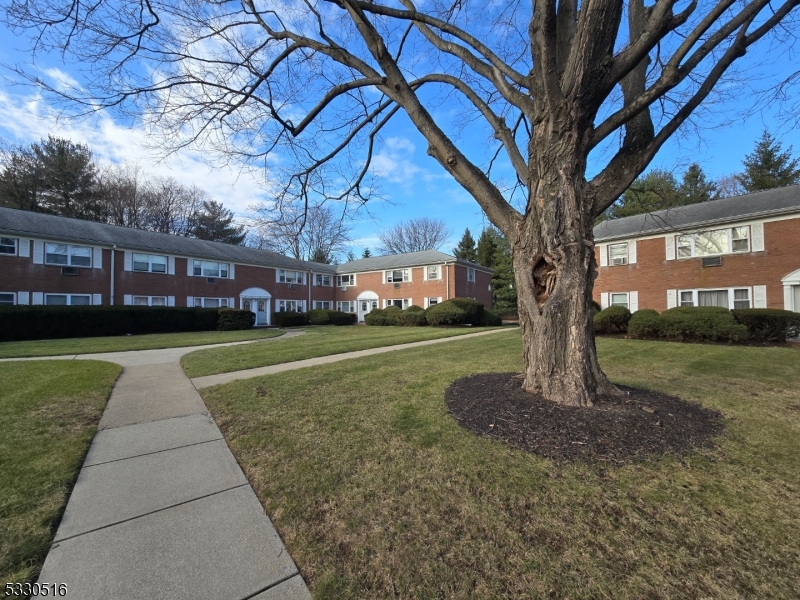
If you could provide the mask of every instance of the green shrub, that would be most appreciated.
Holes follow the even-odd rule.
[[[308,316],[306,313],[291,311],[275,312],[275,324],[279,327],[295,327],[307,325],[309,324]]]
[[[330,320],[329,311],[325,309],[312,309],[307,312],[308,320],[310,325],[326,325],[330,324]]]
[[[593,300],[591,302],[591,307],[593,311],[594,314],[599,313],[602,309],[601,305],[597,302]]]
[[[62,306],[22,305],[0,308],[0,341],[13,341],[144,334],[201,331],[212,331],[217,329],[220,314],[218,309],[207,308],[123,306]]]
[[[434,326],[460,324],[465,322],[467,318],[467,313],[455,304],[448,301],[433,306],[427,309],[425,313],[428,324]]]
[[[661,336],[667,339],[677,341],[717,341],[734,342],[747,340],[749,335],[746,326],[736,322],[736,320],[729,310],[719,307],[677,307],[665,311],[660,315]]]
[[[428,325],[427,319],[424,311],[420,312],[418,311],[405,311],[396,317],[396,324],[402,326],[424,326]]]
[[[593,319],[595,333],[602,333],[625,332],[632,315],[626,307],[620,306],[611,306],[594,315]]]
[[[336,310],[327,310],[330,325],[341,326],[356,324],[357,316],[355,313],[349,313]]]
[[[412,305],[407,308],[405,312],[415,312],[419,313],[420,312],[424,312],[425,309],[417,305]]]
[[[493,327],[502,325],[502,318],[494,312],[488,310],[484,310],[481,320],[479,324],[481,326]]]
[[[639,339],[658,338],[661,333],[661,320],[658,312],[651,309],[642,309],[632,314],[627,326],[627,332],[628,336]]]
[[[747,328],[750,340],[757,342],[785,342],[786,339],[800,336],[800,314],[791,311],[775,309],[733,309],[732,313],[737,322],[743,325]]]
[[[470,298],[453,298],[442,304],[449,303],[455,305],[466,313],[466,318],[461,322],[476,325],[481,323],[482,318],[485,308],[482,303]]]
[[[398,307],[389,307],[386,309],[374,309],[365,316],[365,324],[369,326],[391,326],[396,325],[396,316],[402,312]]]
[[[244,330],[250,329],[255,324],[256,314],[248,310],[221,308],[218,312],[217,330],[221,331]]]

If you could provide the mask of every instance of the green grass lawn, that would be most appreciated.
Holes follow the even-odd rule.
[[[0,358],[50,356],[169,348],[265,339],[282,335],[284,332],[271,329],[254,329],[242,331],[220,331],[153,334],[130,336],[119,336],[42,340],[0,343]]]
[[[55,534],[56,528],[113,386],[122,368],[117,365],[96,361],[32,361],[0,363],[0,455],[0,583],[35,581]]]
[[[490,329],[465,327],[447,328],[419,327],[316,326],[307,328],[302,336],[278,341],[277,343],[255,347],[225,348],[200,350],[186,355],[181,359],[181,365],[190,378],[247,369],[366,349],[473,333]]]
[[[602,366],[615,382],[666,392],[722,411],[727,427],[715,446],[682,458],[667,456],[625,466],[562,464],[509,448],[505,443],[475,437],[457,426],[445,408],[443,395],[450,382],[469,373],[522,369],[519,332],[511,332],[257,378],[200,391],[316,598],[727,598],[797,598],[800,582],[800,351],[793,349],[678,344],[614,339],[598,340]]]

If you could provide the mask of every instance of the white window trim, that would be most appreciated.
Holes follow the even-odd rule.
[[[424,267],[423,272],[424,277],[422,278],[426,281],[430,280],[434,281],[438,281],[442,280],[442,265],[429,265]],[[437,270],[437,276],[432,279],[429,274],[429,269],[431,269],[434,268]]]
[[[306,312],[306,300],[300,300],[278,299],[275,303],[275,308],[276,312],[290,312],[290,310],[281,310],[281,304],[290,302],[297,303],[298,310],[293,312]]]
[[[291,270],[287,269],[276,269],[276,282],[279,283],[291,285],[305,285],[306,279],[305,277],[306,273],[302,271]],[[297,276],[299,276],[299,281],[286,281],[286,273],[293,273]],[[284,281],[281,281],[281,274],[283,274]]]
[[[392,306],[394,302],[402,302],[400,307],[403,311],[413,304],[412,298],[391,298],[387,299],[384,299],[384,308],[390,307],[390,302]]]
[[[680,289],[676,290],[677,294],[676,301],[676,306],[681,307],[681,295],[684,293],[692,293],[692,306],[695,307],[699,306],[698,301],[698,292],[727,291],[728,295],[728,309],[733,310],[735,306],[735,290],[748,290],[749,308],[766,308],[766,286],[738,286],[724,287],[700,288]],[[763,288],[763,306],[756,306],[755,295],[754,291],[758,288],[760,295]],[[761,298],[758,304],[762,304]]]
[[[384,271],[384,283],[395,283],[412,282],[412,270],[409,268],[402,268],[398,269],[392,269]],[[393,278],[390,282],[390,276],[393,277],[394,272],[399,271],[403,272],[403,277],[402,281],[394,281]]]
[[[673,241],[674,257],[678,260],[686,260],[696,258],[702,258],[718,256],[746,254],[754,252],[754,235],[756,224],[749,225],[735,225],[704,230],[678,233],[666,239]],[[717,231],[726,231],[728,251],[712,254],[697,255],[696,251],[696,236],[705,234]],[[743,227],[748,229],[748,250],[733,251],[733,229]],[[690,256],[683,257],[679,255],[679,243],[677,239],[681,237],[690,237]],[[761,241],[763,246],[763,231],[762,229]],[[669,241],[668,243],[668,256],[669,254]]]
[[[231,279],[231,264],[226,262],[198,259],[190,259],[189,262],[192,266],[192,275],[196,277],[200,277],[220,279]],[[207,275],[203,274],[203,270],[202,263],[210,263],[217,264],[220,275]],[[197,266],[195,263],[199,263],[200,273],[199,275],[195,273]],[[226,275],[221,275],[222,270],[221,266],[225,266]]]
[[[131,252],[131,261],[129,270],[140,273],[153,273],[159,275],[165,275],[169,273],[170,267],[170,257],[166,255],[153,254],[142,252]],[[147,256],[148,268],[147,270],[139,270],[135,269],[135,261],[133,257],[134,254],[144,255]],[[165,270],[164,272],[152,271],[152,257],[160,257],[166,259],[164,266]]]
[[[606,247],[608,255],[607,266],[621,266],[629,264],[629,244],[626,240],[626,242],[618,242],[607,244]],[[611,250],[613,246],[624,246],[625,250],[624,253],[624,257],[622,257],[622,262],[613,262],[619,259],[612,259],[612,254]]]
[[[315,273],[313,279],[313,286],[329,287],[333,287],[334,277],[333,275],[324,273]],[[329,277],[329,284],[321,283],[317,283],[317,279],[321,277],[323,278],[325,277]]]
[[[442,297],[425,297],[424,300],[424,304],[423,308],[427,309],[431,306],[442,303]],[[432,304],[431,305],[430,300],[433,300],[437,301]]]
[[[67,296],[67,306],[72,306],[72,300],[73,296],[88,297],[89,299],[89,305],[95,305],[94,299],[95,301],[97,295],[88,294],[84,294],[58,293],[44,293],[43,298],[43,304],[47,306],[47,298],[51,296]]]
[[[341,312],[353,313],[357,312],[357,301],[353,300],[346,301],[336,301],[337,310]],[[344,308],[344,304],[348,305],[347,309]]]
[[[6,252],[0,253],[0,256],[20,256],[20,238],[11,237],[0,235],[0,238],[2,238],[13,241],[14,249],[13,253],[8,253]]]
[[[619,295],[625,295],[625,308],[630,309],[630,292],[608,292],[608,307],[615,306],[622,306],[619,304],[614,304],[613,301],[614,296]]]
[[[210,308],[231,308],[233,305],[230,298],[214,297],[193,297],[193,302],[192,306],[196,308],[203,307],[201,308],[206,308],[205,303],[209,300],[215,300],[219,301],[220,306]],[[197,303],[198,298],[201,300],[201,305],[198,307]],[[225,305],[223,307],[222,302],[224,301]]]
[[[467,281],[470,282],[475,282],[476,280],[476,269],[471,267],[467,267]]]
[[[17,305],[18,301],[17,299],[18,297],[17,293],[11,292],[0,292],[0,294],[4,294],[3,295],[7,294],[11,296],[12,297],[12,301],[10,305]],[[5,303],[1,303],[0,306],[7,305],[9,305]]]
[[[160,304],[156,305],[165,307],[169,306],[169,297],[165,296],[151,296],[135,295],[131,295],[131,305],[135,306],[145,306],[140,304],[138,305],[134,302],[136,298],[146,298],[148,302],[146,306],[153,306],[153,298],[161,298],[164,300],[164,304]]]
[[[344,275],[336,275],[336,287],[356,287],[357,278],[355,274],[348,274]],[[352,283],[343,283],[343,278],[347,277],[349,281],[352,281]]]
[[[69,244],[64,244],[57,242],[44,242],[43,251],[43,260],[45,265],[64,267],[85,268],[93,268],[95,256],[94,248],[90,246],[84,246]],[[49,244],[67,246],[67,264],[47,262],[47,245]],[[71,264],[72,256],[72,248],[80,248],[89,250],[89,257],[90,265],[75,265]]]
[[[315,310],[331,310],[333,305],[333,301],[313,301],[313,306]],[[318,306],[322,304],[326,304],[330,305],[326,308],[322,306]]]

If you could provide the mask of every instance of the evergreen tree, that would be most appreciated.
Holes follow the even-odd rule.
[[[347,261],[350,262],[355,261],[356,259],[356,257],[353,251],[351,250],[347,252]]]
[[[737,179],[747,193],[751,193],[800,183],[800,158],[791,158],[792,146],[782,152],[782,145],[765,129],[761,138],[757,143],[754,151],[746,156],[743,162],[745,168],[743,173],[737,175]]]
[[[609,218],[616,219],[644,213],[657,211],[681,205],[681,197],[678,184],[673,174],[668,171],[660,169],[653,169],[642,177],[637,178],[634,182],[624,193],[621,199],[610,207],[607,212]]]
[[[719,195],[716,184],[706,178],[700,166],[696,163],[692,163],[685,172],[683,176],[682,182],[678,189],[681,204],[684,205],[694,204],[718,199]]]
[[[495,255],[501,235],[494,227],[487,227],[482,232],[477,245],[477,262],[484,266],[492,268],[495,262]]]
[[[194,225],[191,232],[194,237],[204,240],[220,242],[233,245],[242,245],[246,236],[245,227],[233,225],[234,214],[220,203],[213,200],[205,200],[201,209],[194,216]]]
[[[453,249],[453,255],[459,258],[473,262],[477,261],[477,256],[475,242],[468,227],[464,233],[456,248]]]
[[[372,254],[369,248],[364,248],[363,252],[362,253],[362,257],[360,258],[368,258],[372,257]]]

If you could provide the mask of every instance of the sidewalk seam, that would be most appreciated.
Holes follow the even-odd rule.
[[[291,575],[285,577],[266,587],[259,590],[254,593],[244,597],[240,600],[249,600],[291,579],[299,575],[302,577],[299,572],[299,570],[295,570],[297,571]],[[303,580],[304,585],[306,580]]]
[[[51,544],[51,549],[56,547],[63,542],[67,541],[92,533],[113,527],[125,523],[161,512],[199,500],[230,491],[245,486],[251,487],[249,482],[241,484],[200,496],[151,511],[99,527],[56,540]]]
[[[98,466],[110,464],[144,456],[149,456],[178,449],[214,442],[224,441],[224,437],[220,432],[220,437],[214,439],[197,442],[160,450],[138,454],[122,458],[96,463],[89,465],[84,464],[84,468],[91,468]],[[111,429],[116,429],[121,427],[106,429],[101,431],[108,431]]]

